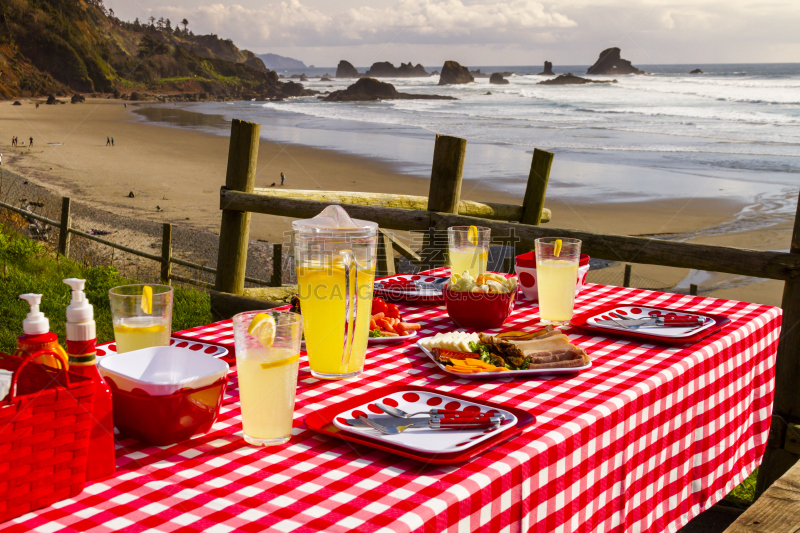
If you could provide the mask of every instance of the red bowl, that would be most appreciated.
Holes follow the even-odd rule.
[[[112,390],[113,422],[121,434],[155,445],[164,446],[187,440],[194,435],[208,432],[218,416],[228,379],[226,376],[210,385],[195,389],[186,389],[170,395],[162,396],[152,396],[139,388],[131,392],[120,390],[110,378],[105,378]]]
[[[513,309],[516,292],[498,294],[478,293],[459,291],[451,291],[448,285],[443,292],[448,314],[454,323],[460,327],[476,329],[496,329],[501,327]]]

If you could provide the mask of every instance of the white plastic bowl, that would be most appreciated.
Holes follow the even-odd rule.
[[[153,347],[119,354],[107,355],[98,359],[98,370],[104,378],[110,378],[119,389],[130,392],[139,388],[152,396],[163,396],[172,394],[186,388],[196,389],[212,384],[226,375],[230,367],[226,362],[211,356],[184,348],[167,347]]]

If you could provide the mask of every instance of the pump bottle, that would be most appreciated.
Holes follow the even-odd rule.
[[[91,378],[95,384],[90,442],[87,464],[87,481],[99,479],[115,473],[115,453],[112,412],[112,398],[110,389],[99,373],[96,367],[96,325],[93,319],[93,307],[88,301],[84,292],[85,279],[69,278],[62,281],[72,288],[72,299],[66,311],[67,322],[66,327],[67,350],[71,372]]]
[[[49,331],[49,319],[38,309],[43,295],[29,293],[20,295],[20,298],[26,300],[30,306],[30,310],[23,322],[23,334],[17,338],[17,348],[14,355],[24,358],[39,350],[48,349],[66,355],[64,350],[58,343],[58,338],[56,334]],[[51,355],[43,355],[38,362],[57,369],[61,368],[61,363]]]

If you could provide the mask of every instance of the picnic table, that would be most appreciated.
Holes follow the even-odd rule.
[[[4,531],[69,532],[155,531],[215,533],[269,531],[291,532],[326,531],[436,532],[443,531],[675,531],[726,495],[759,465],[766,445],[772,409],[775,357],[781,326],[781,309],[764,305],[593,284],[588,284],[576,300],[576,313],[612,303],[659,306],[728,316],[732,321],[721,331],[690,346],[667,347],[565,329],[572,340],[590,354],[594,366],[580,374],[531,379],[514,378],[470,380],[443,373],[411,342],[370,347],[364,373],[355,380],[325,382],[311,377],[305,356],[301,360],[292,437],[286,445],[264,448],[252,447],[243,441],[235,368],[231,369],[229,386],[218,420],[209,433],[168,447],[149,446],[130,439],[117,439],[117,473],[111,478],[87,484],[81,495],[0,525]],[[306,415],[376,388],[403,384],[420,386],[514,406],[532,412],[538,420],[523,433],[462,465],[432,466],[308,431],[301,422]],[[401,305],[403,316],[421,324],[423,337],[455,328],[441,304]],[[176,333],[179,337],[234,347],[230,320]],[[503,329],[528,329],[538,322],[538,308],[522,298]]]

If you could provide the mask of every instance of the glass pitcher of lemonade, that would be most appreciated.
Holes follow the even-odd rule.
[[[358,376],[363,370],[368,338],[377,249],[377,223],[351,219],[341,206],[334,205],[326,208],[315,218],[293,222],[293,237],[299,296],[304,326],[305,343],[312,375],[324,379],[343,379]]]

